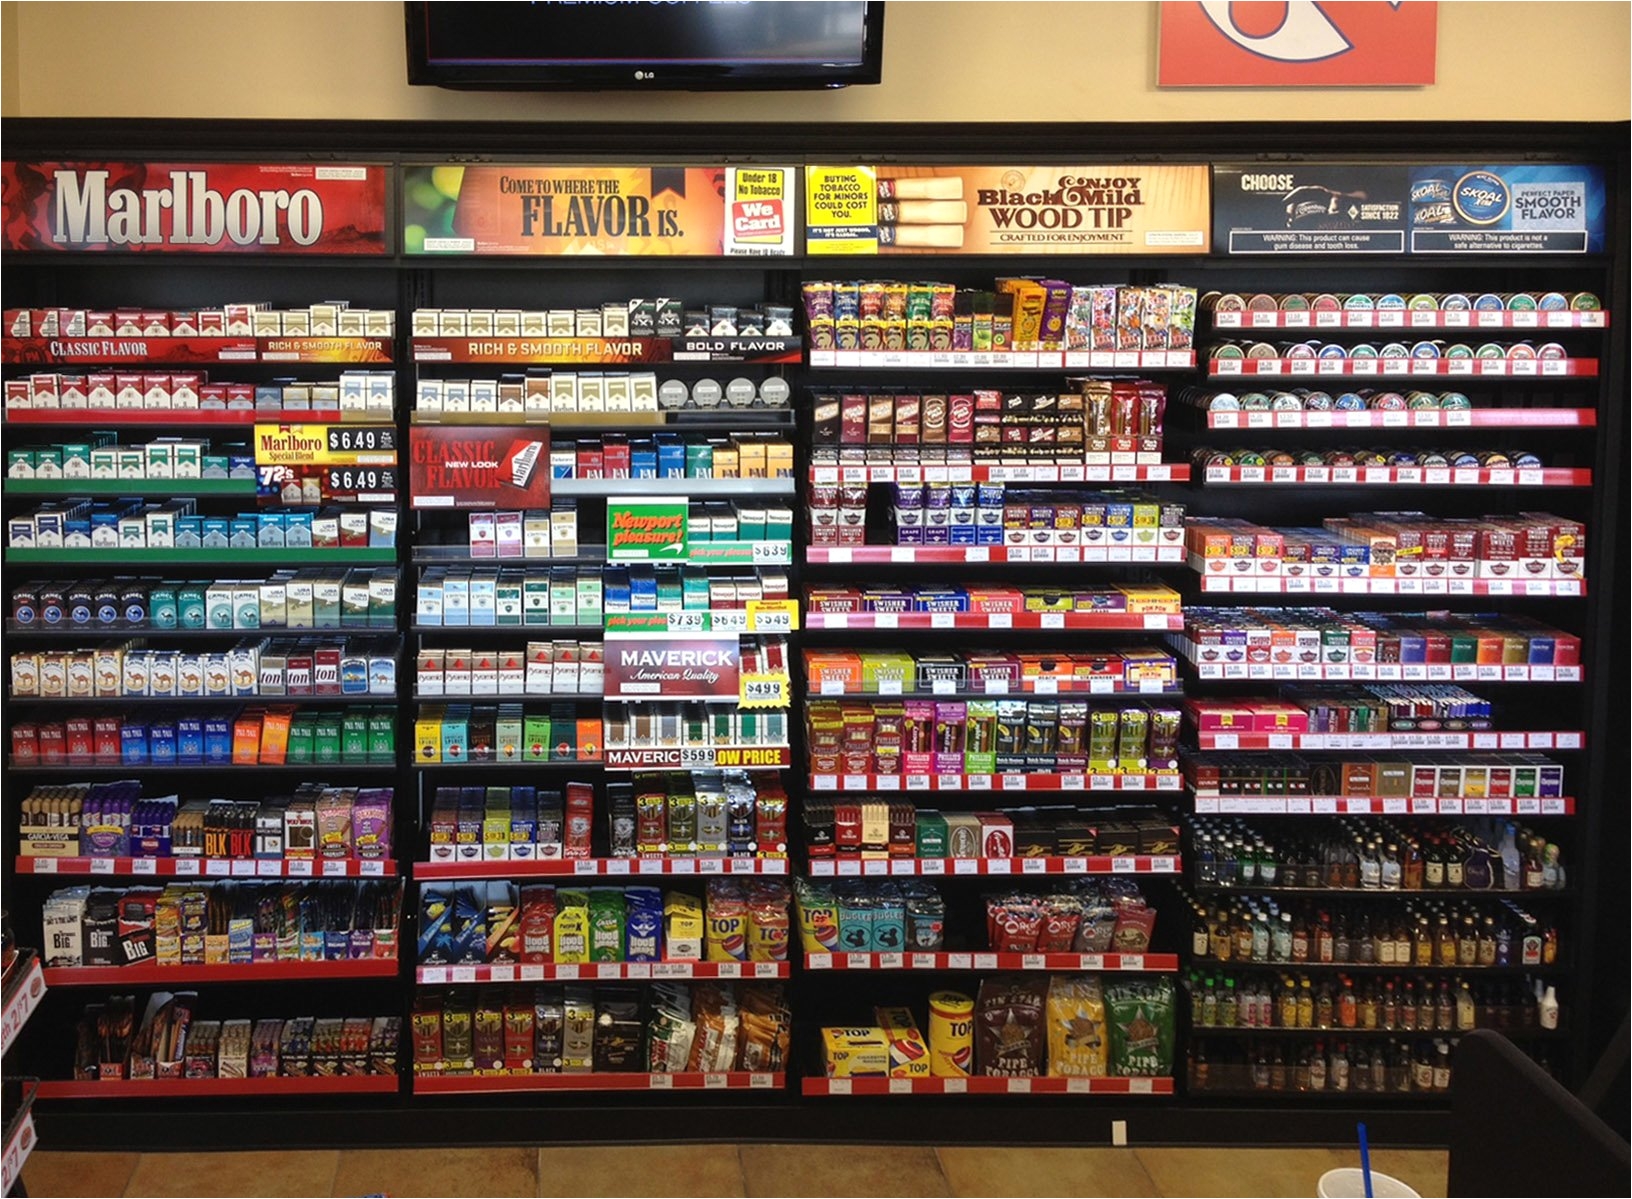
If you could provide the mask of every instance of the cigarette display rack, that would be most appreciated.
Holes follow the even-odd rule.
[[[60,891],[403,885],[394,956],[86,963],[50,946],[7,977],[6,1072],[44,1080],[7,1118],[6,1187],[39,1131],[52,1149],[162,1136],[210,1147],[273,1112],[343,1110],[381,1144],[480,1138],[494,1111],[583,1119],[590,1140],[627,1138],[632,1121],[682,1140],[715,1136],[721,1112],[789,1140],[878,1134],[989,1138],[994,1119],[1016,1140],[1097,1139],[1126,1119],[1145,1143],[1239,1137],[1243,1110],[1297,1142],[1331,1143],[1361,1110],[1379,1141],[1442,1143],[1449,1100],[1431,1084],[1435,1033],[1400,1034],[1431,1085],[1351,1091],[1343,1104],[1255,1081],[1259,1044],[1286,1063],[1334,1030],[1194,1025],[1190,980],[1270,972],[1196,954],[1197,910],[1379,912],[1374,890],[1203,880],[1188,821],[1242,822],[1290,853],[1355,825],[1455,830],[1484,858],[1516,822],[1558,853],[1568,887],[1381,892],[1413,904],[1535,911],[1557,938],[1556,958],[1492,971],[1494,988],[1554,987],[1565,1019],[1519,1042],[1569,1086],[1583,1080],[1613,1020],[1593,999],[1625,963],[1601,922],[1614,882],[1611,760],[1617,626],[1609,581],[1627,573],[1612,517],[1626,475],[1626,202],[1612,189],[1606,248],[1588,253],[1239,254],[1216,228],[1194,246],[1150,240],[1139,255],[902,248],[893,206],[874,254],[836,254],[796,220],[792,256],[495,255],[403,249],[405,153],[424,163],[736,160],[793,166],[786,212],[800,206],[809,167],[842,160],[954,176],[956,161],[1244,163],[1295,137],[1300,161],[1526,162],[1539,146],[1625,179],[1625,139],[1589,127],[1481,135],[1448,125],[1221,130],[1204,151],[1175,129],[943,127],[552,130],[362,127],[342,154],[315,123],[259,128],[20,121],[7,157],[40,162],[353,159],[380,173],[390,196],[379,255],[86,254],[8,248],[8,306],[56,322],[54,304],[202,307],[262,296],[283,310],[338,298],[395,322],[361,336],[87,335],[5,330],[5,518],[180,500],[205,520],[282,510],[260,477],[94,477],[61,467],[63,446],[170,439],[216,446],[252,442],[259,427],[372,425],[395,434],[379,498],[395,537],[323,548],[262,539],[93,543],[32,523],[4,547],[9,606],[0,636],[12,674],[108,641],[202,662],[242,641],[330,636],[279,611],[250,628],[73,610],[75,586],[114,578],[272,588],[319,575],[390,576],[384,624],[357,627],[398,643],[384,725],[306,765],[265,747],[252,763],[170,752],[219,706],[168,692],[113,699],[97,687],[7,705],[8,827],[19,833],[28,788],[58,803],[3,866],[18,943],[40,944],[47,902]],[[810,886],[849,899],[937,893],[965,927],[987,898],[1141,894],[1156,920],[1147,942],[1024,953],[945,945],[812,946],[790,898],[779,952],[589,961],[504,948],[523,894],[775,895]],[[905,1003],[925,1030],[926,997],[1014,977],[1035,988],[1084,975],[1112,990],[1171,982],[1171,1058],[1160,1071],[1020,1076],[922,1074],[847,1074],[822,1056],[821,1033]],[[416,1059],[413,1015],[445,1001],[458,1021],[586,993],[637,1003],[696,993],[726,1009],[754,987],[776,996],[792,1023],[774,1059],[668,1071],[646,1061],[555,1072]],[[403,1025],[397,1075],[208,1078],[75,1077],[75,1026],[87,1005],[186,991],[224,1018],[387,1011]],[[306,784],[390,789],[390,843],[380,856],[170,850],[113,821],[67,836],[71,797],[128,779],[150,794],[279,805]],[[1036,340],[991,350],[957,346],[920,310],[836,344],[805,319],[804,287],[839,280],[1016,295],[1189,290],[1194,325],[1152,312],[1099,343]],[[1184,522],[1236,522],[1292,539],[1339,520],[1421,512],[1447,529],[1540,512],[1584,541],[1548,563],[1455,574],[1374,545],[1363,566],[1254,551],[1220,561],[1190,551]],[[1572,654],[1500,649],[1474,657],[1254,656],[1221,650],[1192,629],[1190,613],[1236,611],[1254,628],[1317,607],[1376,624],[1409,615],[1537,623],[1571,638]],[[1180,727],[1187,702],[1414,693],[1464,687],[1496,713],[1484,727]],[[1360,783],[1402,756],[1447,770],[1543,754],[1564,780],[1546,795],[1398,794]],[[252,391],[229,408],[20,402],[89,374],[229,377]],[[1012,839],[986,849],[827,842],[818,815],[843,803],[960,826],[996,815]],[[493,917],[498,943],[425,960],[414,949],[445,906]],[[716,844],[684,824],[699,796],[744,789],[770,800]],[[1137,389],[1145,427],[1105,437],[1076,405],[1096,390]],[[447,660],[540,654],[551,682],[463,681]],[[812,652],[908,655],[922,666],[807,678]],[[330,398],[345,373],[390,374],[389,414]],[[1262,780],[1198,792],[1180,763],[1214,754]],[[232,702],[345,719],[351,699],[270,693]],[[1359,962],[1309,973],[1363,992],[1415,967]],[[675,801],[663,848],[634,841],[637,796]],[[846,757],[819,757],[806,720],[814,705],[851,729]],[[645,693],[581,678],[579,653],[607,672],[672,671]],[[970,398],[972,432],[920,422],[927,397]],[[837,433],[817,420],[815,396],[861,398],[861,424]],[[663,704],[731,715],[707,735],[656,718]],[[1291,758],[1338,777],[1312,794],[1278,789]],[[489,336],[479,304],[557,323]],[[835,491],[841,538],[812,532]],[[1358,1030],[1387,1074],[1391,1037]],[[1069,745],[1096,713],[1109,742]],[[492,486],[471,483],[486,457],[504,457]],[[1435,962],[1421,976],[1455,987],[1459,968]],[[96,734],[116,714],[135,749]],[[1129,668],[1060,667],[1128,653]],[[737,669],[774,642],[768,674]],[[1201,447],[1258,456],[1204,465]],[[1143,733],[1179,727],[1171,755]],[[1091,503],[1108,526],[1078,527]]]

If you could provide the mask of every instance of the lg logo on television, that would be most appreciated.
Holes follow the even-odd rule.
[[[1352,0],[1342,3],[1295,0],[1279,3],[1244,0],[1200,0],[1196,2],[1168,2],[1161,5],[1158,83],[1162,86],[1301,87],[1413,86],[1433,83],[1438,5],[1426,0]]]

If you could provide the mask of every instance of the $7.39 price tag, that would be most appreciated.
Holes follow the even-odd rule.
[[[790,685],[788,676],[784,674],[744,673],[739,676],[739,708],[776,708],[789,706]]]

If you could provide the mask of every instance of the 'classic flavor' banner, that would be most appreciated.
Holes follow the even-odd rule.
[[[1206,253],[1209,247],[1209,168],[1201,165],[1135,166],[815,166],[807,168],[805,217],[807,252],[813,255],[970,254],[1090,255]]]
[[[798,172],[792,167],[599,166],[546,164],[408,166],[404,170],[404,252],[411,254],[498,256],[537,255],[689,256],[791,256],[795,239],[793,200]]]
[[[410,431],[409,482],[412,508],[546,508],[550,500],[549,429],[547,425],[485,426],[414,426]]]
[[[386,254],[386,167],[380,165],[199,163],[187,164],[34,162],[5,161],[0,187],[6,251],[59,251],[375,255]]]

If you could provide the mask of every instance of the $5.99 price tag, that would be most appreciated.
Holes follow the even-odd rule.
[[[789,706],[790,685],[788,676],[784,674],[744,673],[739,676],[739,708],[779,708]]]

